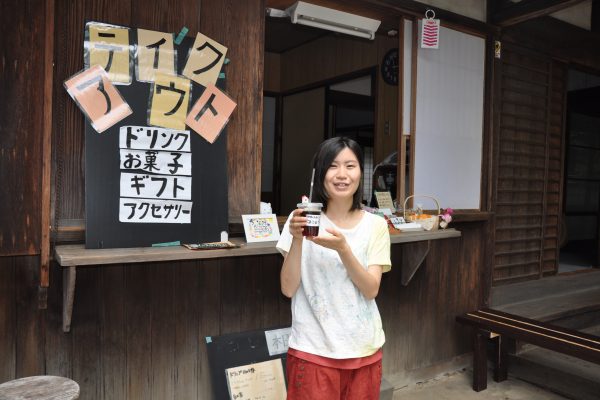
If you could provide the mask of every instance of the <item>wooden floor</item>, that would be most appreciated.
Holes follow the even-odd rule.
[[[569,315],[600,310],[600,269],[589,269],[573,273],[563,274],[532,281],[522,282],[514,284],[499,286],[492,288],[491,307],[500,310],[510,313],[534,319],[545,321],[557,320]]]

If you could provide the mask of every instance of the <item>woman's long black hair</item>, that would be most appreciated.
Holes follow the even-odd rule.
[[[325,190],[324,183],[326,174],[329,168],[339,153],[345,148],[349,148],[355,155],[359,163],[361,174],[361,179],[357,190],[353,196],[353,202],[350,211],[360,209],[362,201],[363,183],[362,175],[364,171],[364,158],[362,150],[358,143],[351,139],[346,137],[334,137],[322,142],[317,149],[312,161],[312,165],[315,170],[315,177],[313,191],[312,201],[323,203],[323,210],[326,211],[329,197]]]

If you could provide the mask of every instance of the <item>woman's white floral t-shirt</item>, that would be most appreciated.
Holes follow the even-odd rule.
[[[374,354],[386,342],[380,315],[374,299],[369,300],[365,298],[351,280],[337,252],[303,239],[301,266],[301,284],[292,299],[292,330],[288,347],[305,352],[326,357],[340,359],[364,357]],[[334,228],[343,234],[353,253],[366,270],[369,265],[382,265],[384,273],[391,269],[390,250],[390,239],[386,221],[382,217],[363,211],[363,218],[353,229],[342,229],[337,227],[323,214],[321,218],[319,235],[329,235],[325,228]],[[290,218],[288,218],[276,248],[285,255],[291,247],[292,237],[289,231]]]

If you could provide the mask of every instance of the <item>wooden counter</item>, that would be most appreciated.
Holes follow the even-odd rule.
[[[100,249],[85,249],[84,245],[60,245],[55,247],[55,259],[63,268],[63,331],[68,332],[70,328],[75,289],[77,267],[101,266],[105,265],[190,260],[195,260],[277,254],[279,250],[275,249],[275,242],[247,243],[242,239],[231,239],[242,247],[231,249],[205,250],[190,250],[182,246],[130,248]],[[406,286],[427,255],[430,241],[434,240],[461,237],[461,233],[454,229],[450,229],[431,231],[409,232],[391,235],[391,244],[413,244],[414,248],[402,258],[402,284]]]

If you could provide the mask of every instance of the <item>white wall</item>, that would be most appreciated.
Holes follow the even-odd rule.
[[[442,27],[440,33],[440,46],[439,50],[427,49],[419,49],[417,65],[416,131],[413,137],[415,141],[414,172],[414,193],[431,195],[439,199],[441,208],[479,209],[480,205],[481,164],[482,156],[485,49],[485,39]]]

